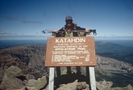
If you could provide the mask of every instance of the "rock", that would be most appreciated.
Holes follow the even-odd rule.
[[[86,82],[78,82],[77,88],[78,90],[85,89],[86,89],[87,85]]]
[[[78,80],[75,80],[74,82],[66,84],[61,84],[59,88],[55,89],[58,90],[89,90],[89,85],[85,83],[87,82],[78,82]]]
[[[45,76],[42,77],[37,80],[33,79],[30,79],[26,85],[28,89],[29,90],[30,87],[30,90],[32,90],[34,87],[34,90],[39,90],[45,87],[46,87],[47,83],[47,77]]]
[[[129,84],[129,85],[125,87],[125,90],[133,90],[133,86]]]
[[[14,89],[8,88],[5,90],[27,90],[27,88],[23,87],[19,89]],[[29,89],[28,88],[28,90],[29,90]]]
[[[27,89],[30,90],[36,90],[35,87],[29,87],[28,85]]]
[[[57,89],[55,90],[76,90],[77,89],[78,81],[79,80],[76,80],[72,83],[65,84],[59,85],[61,86]]]
[[[11,75],[15,77],[22,75],[23,75],[22,72],[23,71],[19,68],[15,66],[11,66],[11,67],[7,69],[5,73],[8,75]]]
[[[110,81],[104,81],[106,80],[102,81],[96,82],[96,86],[98,90],[111,90],[111,86],[114,84]]]
[[[20,79],[16,77],[20,77],[18,76],[22,75],[21,69],[17,67],[13,66],[9,67],[5,72],[5,74],[2,81],[0,88],[3,90],[8,89],[6,88],[14,89],[18,89],[23,87],[24,85],[23,81]]]
[[[27,81],[29,82],[25,85],[27,86],[32,87],[35,85],[36,80],[35,79],[31,79]]]
[[[96,82],[96,86],[98,90],[133,90],[133,86],[129,84],[128,86],[124,87],[110,87],[114,84],[110,81],[104,81],[106,80],[102,81]]]
[[[48,77],[44,76],[40,78],[36,81],[35,86],[36,89],[39,90],[44,87],[46,86],[47,82],[47,78]]]
[[[115,87],[110,90],[133,90],[133,86],[129,84],[128,86],[124,87]]]
[[[27,74],[24,76],[28,79],[27,80],[31,79],[35,79],[35,77],[33,75]]]

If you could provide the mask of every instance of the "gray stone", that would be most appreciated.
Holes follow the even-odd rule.
[[[133,90],[133,86],[129,84],[128,86],[124,87],[115,87],[110,90]]]
[[[22,88],[24,86],[22,81],[20,79],[16,78],[17,76],[22,75],[21,70],[20,68],[13,66],[12,66],[7,69],[3,78],[2,81],[0,88],[3,90],[8,89],[6,88],[15,89]]]
[[[61,84],[59,88],[55,90],[89,90],[89,85],[85,83],[87,82],[78,82],[78,80],[75,80],[74,82],[66,84]]]
[[[46,76],[44,76],[38,79],[39,80],[32,79],[28,80],[28,83],[26,84],[27,88],[31,88],[29,89],[33,88],[32,89],[34,88],[35,90],[39,90],[45,87],[47,83],[47,81]]]
[[[114,84],[110,81],[107,81],[103,80],[105,81],[96,82],[96,86],[98,90],[111,90],[111,86]]]

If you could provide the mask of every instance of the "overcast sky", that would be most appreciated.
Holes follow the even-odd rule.
[[[65,17],[70,14],[73,18],[74,22],[77,22],[78,25],[82,27],[87,28],[96,29],[98,34],[97,36],[106,36],[110,37],[119,36],[126,36],[130,37],[133,36],[133,0],[0,0],[0,37],[5,38],[9,36],[21,36],[22,39],[24,35],[25,36],[43,36],[48,37],[51,35],[47,34],[45,35],[40,31],[45,30],[52,30],[57,29],[57,30],[64,26],[65,22]]]

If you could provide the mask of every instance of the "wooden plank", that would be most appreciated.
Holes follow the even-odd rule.
[[[48,90],[54,90],[54,69],[55,71],[54,67],[50,67],[49,71],[50,69],[49,78],[49,83]]]
[[[91,90],[96,90],[96,83],[95,76],[94,67],[89,67],[89,72],[90,76],[89,74],[90,78],[90,84]]]

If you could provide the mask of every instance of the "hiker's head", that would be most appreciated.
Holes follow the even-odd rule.
[[[72,17],[70,16],[66,16],[65,21],[67,26],[71,26],[73,21]]]

